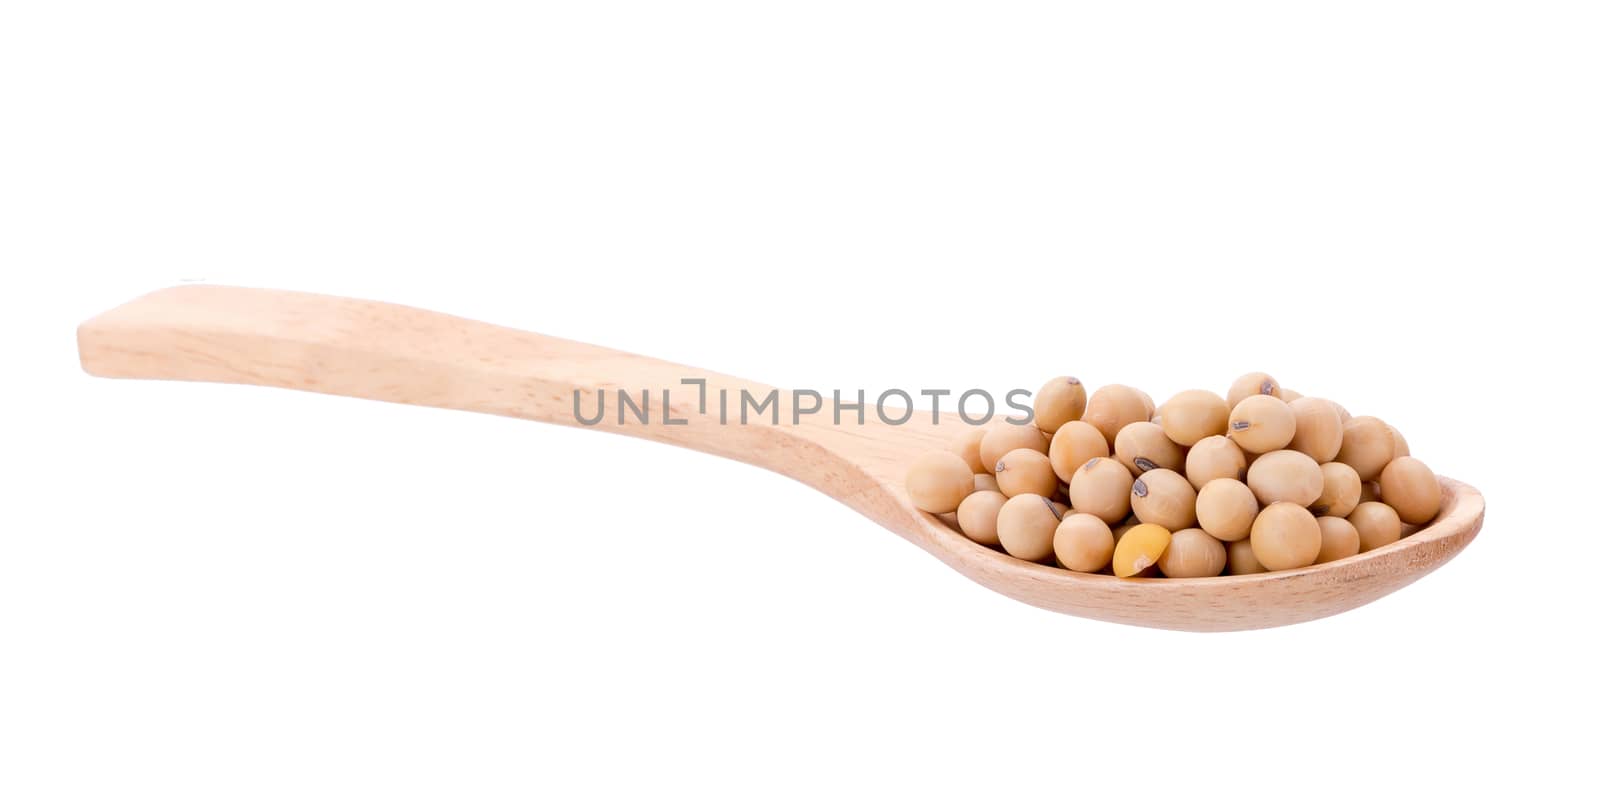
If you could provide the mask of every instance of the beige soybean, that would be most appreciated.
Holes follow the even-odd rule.
[[[1379,485],[1376,481],[1362,482],[1359,503],[1363,503],[1371,501],[1378,501],[1381,499]]]
[[[954,512],[965,497],[974,491],[974,477],[971,469],[961,457],[952,452],[940,450],[925,453],[914,460],[908,470],[905,482],[907,493],[915,506],[923,511],[938,514]]]
[[[1267,572],[1267,569],[1256,559],[1249,539],[1225,543],[1227,554],[1227,574],[1233,576]]]
[[[1428,466],[1419,460],[1409,456],[1401,456],[1392,460],[1382,471],[1379,477],[1379,489],[1382,501],[1394,509],[1402,522],[1410,524],[1421,524],[1432,520],[1441,508],[1442,492],[1438,479]]]
[[[1093,573],[1102,570],[1111,562],[1116,542],[1112,529],[1101,518],[1081,513],[1075,513],[1062,518],[1054,534],[1053,547],[1058,564],[1067,569],[1080,572]]]
[[[1226,398],[1226,402],[1230,409],[1237,406],[1242,400],[1255,395],[1263,395],[1281,399],[1281,389],[1274,378],[1269,374],[1261,372],[1252,372],[1237,378],[1230,387]]]
[[[1206,483],[1198,493],[1195,506],[1197,520],[1201,528],[1219,540],[1230,541],[1243,540],[1249,536],[1251,526],[1260,510],[1256,496],[1246,484],[1233,478],[1216,478]]]
[[[1126,425],[1139,421],[1147,421],[1153,413],[1144,394],[1138,390],[1125,385],[1111,384],[1098,389],[1089,397],[1081,420],[1096,427],[1104,437],[1108,445],[1114,444],[1117,433]]]
[[[1280,388],[1278,396],[1286,402],[1292,403],[1293,401],[1304,397],[1300,393],[1286,388]]]
[[[980,451],[980,445],[987,429],[978,428],[964,431],[953,439],[949,449],[964,459],[975,474],[984,473],[990,471],[982,462]]]
[[[1141,522],[1159,525],[1172,532],[1193,526],[1196,521],[1196,493],[1192,485],[1180,473],[1167,469],[1155,469],[1142,474],[1132,482],[1130,489],[1130,502],[1132,510]]]
[[[1345,423],[1342,443],[1335,460],[1353,468],[1364,482],[1375,480],[1384,468],[1395,456],[1395,445],[1393,433],[1386,424],[1376,417],[1358,416]]]
[[[987,473],[979,473],[974,476],[975,491],[999,491],[998,483],[994,475]]]
[[[1260,564],[1270,570],[1286,570],[1308,566],[1314,563],[1320,551],[1321,532],[1314,516],[1302,506],[1287,502],[1278,502],[1267,506],[1260,512],[1252,526],[1250,540],[1252,551]]]
[[[1203,439],[1190,448],[1185,461],[1185,474],[1196,489],[1203,488],[1209,481],[1219,478],[1229,478],[1241,481],[1246,477],[1247,459],[1242,449],[1232,440],[1224,436],[1211,436]]]
[[[1129,496],[1134,479],[1126,467],[1111,458],[1091,458],[1074,473],[1069,485],[1069,501],[1076,511],[1097,516],[1108,524],[1119,522],[1127,516],[1130,510]]]
[[[1115,439],[1114,456],[1136,476],[1144,472],[1159,468],[1182,470],[1185,455],[1183,449],[1165,435],[1162,426],[1151,422],[1134,422],[1122,428]]]
[[[992,547],[999,546],[997,523],[1000,509],[1007,501],[1006,496],[997,491],[984,491],[980,490],[968,495],[961,503],[956,512],[957,524],[964,535],[975,542]]]
[[[1361,551],[1366,552],[1392,543],[1401,538],[1401,520],[1393,508],[1382,502],[1370,501],[1359,504],[1346,519],[1354,526],[1358,533]]]
[[[1032,424],[1018,425],[1005,422],[999,422],[987,428],[980,443],[980,459],[984,469],[992,473],[1001,457],[1012,450],[1021,448],[1032,449],[1044,454],[1048,451],[1049,437]]]
[[[1110,457],[1108,442],[1096,427],[1084,421],[1070,421],[1061,426],[1054,434],[1051,440],[1048,454],[1054,471],[1060,479],[1070,480],[1081,466],[1090,459]]]
[[[1284,448],[1291,442],[1295,431],[1295,417],[1288,404],[1275,397],[1259,394],[1245,398],[1235,405],[1229,415],[1229,435],[1242,449],[1251,453],[1261,454]]]
[[[1150,523],[1141,523],[1127,530],[1116,544],[1113,554],[1114,573],[1119,577],[1129,577],[1137,575],[1157,564],[1160,558],[1170,545],[1171,532],[1162,526]]]
[[[1261,455],[1252,463],[1247,472],[1247,485],[1263,505],[1284,501],[1291,502],[1303,507],[1310,507],[1321,496],[1323,485],[1323,473],[1318,463],[1306,454],[1292,450],[1278,450]]]
[[[1360,550],[1359,535],[1355,527],[1346,520],[1339,517],[1322,516],[1316,519],[1321,536],[1321,544],[1315,562],[1319,564],[1356,555]]]
[[[1347,465],[1335,462],[1328,462],[1319,466],[1322,477],[1322,492],[1309,508],[1313,514],[1342,518],[1347,516],[1362,499],[1362,483],[1356,472]]]
[[[1226,435],[1229,412],[1231,408],[1222,397],[1212,392],[1203,390],[1187,390],[1175,395],[1160,408],[1161,427],[1168,438],[1177,445],[1190,446],[1209,436]]]
[[[1045,433],[1054,433],[1067,422],[1080,419],[1085,409],[1087,396],[1084,387],[1076,377],[1064,376],[1051,379],[1042,386],[1034,397],[1034,424]]]
[[[1058,481],[1048,458],[1044,453],[1028,448],[1019,448],[1008,452],[996,463],[994,476],[1001,492],[1010,498],[1025,493],[1036,494],[1047,498],[1056,494]]]
[[[1171,578],[1196,578],[1220,575],[1226,566],[1227,552],[1224,543],[1199,528],[1187,528],[1171,534],[1170,544],[1158,561],[1159,568],[1164,575]]]
[[[1302,397],[1288,403],[1295,420],[1294,433],[1288,447],[1308,455],[1320,464],[1332,461],[1337,456],[1343,437],[1343,425],[1337,407],[1330,401],[1318,398]]]
[[[1391,425],[1385,424],[1389,430],[1393,439],[1395,447],[1394,457],[1410,456],[1409,446],[1401,433]]]
[[[1152,420],[1158,416],[1158,408],[1155,404],[1153,398],[1145,391],[1135,388],[1134,390],[1140,397],[1144,407],[1145,413],[1145,420]]]
[[[1041,561],[1053,555],[1054,532],[1060,521],[1062,509],[1058,505],[1036,494],[1027,493],[1008,499],[1001,507],[997,516],[996,531],[1001,547],[1011,556],[1030,561]]]

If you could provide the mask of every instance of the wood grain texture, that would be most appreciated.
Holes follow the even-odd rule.
[[[1218,631],[1265,628],[1320,618],[1362,605],[1408,584],[1452,558],[1474,538],[1484,519],[1484,501],[1475,489],[1443,478],[1444,508],[1433,524],[1391,545],[1343,560],[1293,571],[1201,579],[1126,579],[1077,573],[1018,560],[974,543],[910,504],[900,484],[908,461],[921,451],[942,447],[966,425],[948,414],[937,426],[921,411],[903,425],[882,424],[869,409],[864,424],[853,411],[836,414],[828,400],[820,412],[792,422],[788,394],[780,391],[781,421],[760,418],[738,425],[739,393],[763,398],[772,387],[654,359],[398,305],[283,291],[191,285],[157,291],[87,321],[77,331],[82,367],[94,376],[251,384],[502,415],[564,425],[589,427],[665,442],[760,466],[807,483],[928,551],[969,578],[1004,595],[1045,609],[1102,620],[1167,629]],[[618,422],[614,402],[618,389],[650,393],[650,423]],[[607,418],[591,427],[574,418],[573,393],[584,394],[586,415],[603,389],[608,397]],[[730,392],[731,424],[721,423],[716,402],[720,391]],[[684,378],[704,378],[710,403],[702,414],[697,386],[683,386]],[[661,391],[670,390],[673,425],[663,422]]]

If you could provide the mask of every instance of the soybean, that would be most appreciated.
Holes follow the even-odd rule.
[[[1144,394],[1136,389],[1125,385],[1113,384],[1099,388],[1088,398],[1082,419],[1100,430],[1108,445],[1114,444],[1117,433],[1125,426],[1136,421],[1147,421],[1153,413]]]
[[[1048,458],[1044,453],[1028,448],[1019,448],[1008,452],[996,463],[994,476],[1001,492],[1010,498],[1025,493],[1031,493],[1050,498],[1057,492],[1057,480]]]
[[[1137,575],[1156,564],[1170,545],[1172,535],[1168,529],[1152,523],[1142,523],[1127,530],[1117,543],[1114,550],[1113,565],[1115,575],[1126,578]]]
[[[1266,572],[1267,570],[1256,558],[1252,549],[1250,540],[1247,539],[1226,543],[1227,557],[1227,575],[1243,575]]]
[[[965,497],[974,491],[974,477],[971,469],[961,457],[948,451],[930,451],[918,457],[910,466],[905,481],[907,493],[916,507],[929,513],[940,514],[954,512]]]
[[[1197,495],[1193,487],[1182,475],[1167,469],[1155,469],[1143,474],[1133,481],[1130,488],[1130,501],[1132,510],[1142,523],[1151,523],[1163,526],[1170,531],[1177,531],[1195,525]]]
[[[1080,381],[1076,377],[1064,376],[1047,381],[1039,390],[1034,399],[1034,424],[1043,432],[1054,433],[1067,422],[1078,420],[1083,415],[1086,404],[1086,392]]]
[[[1133,422],[1122,428],[1116,437],[1114,451],[1116,458],[1136,476],[1142,473],[1159,468],[1178,470],[1183,467],[1185,456],[1183,449],[1164,433],[1163,426],[1150,422]]]
[[[1442,499],[1442,492],[1436,476],[1422,461],[1409,456],[1401,456],[1392,460],[1381,472],[1378,483],[1381,500],[1393,508],[1402,522],[1410,524],[1419,524],[1428,522],[1439,512]]]
[[[1128,469],[1117,461],[1107,458],[1091,458],[1075,472],[1069,484],[1069,500],[1074,510],[1097,516],[1108,524],[1120,522],[1127,516],[1130,510],[1129,498],[1134,479]]]
[[[1367,416],[1357,416],[1345,423],[1342,443],[1336,457],[1337,461],[1353,468],[1364,482],[1377,479],[1382,470],[1395,456],[1395,445],[1394,434],[1385,423],[1375,417]]]
[[[997,491],[984,491],[980,490],[968,495],[960,504],[956,513],[957,523],[962,533],[970,539],[981,544],[992,547],[999,546],[997,522],[1000,509],[1007,501],[1006,496]]]
[[[1395,447],[1395,457],[1410,456],[1409,446],[1401,433],[1391,425],[1385,423],[1389,430],[1394,441]]]
[[[1078,572],[1093,573],[1104,569],[1111,561],[1116,543],[1112,530],[1101,518],[1081,513],[1075,513],[1063,518],[1057,527],[1053,539],[1053,548],[1058,563],[1064,568]]]
[[[1318,398],[1302,397],[1287,403],[1295,419],[1294,434],[1287,447],[1306,454],[1320,464],[1335,460],[1343,439],[1343,425],[1337,407],[1330,401]]]
[[[1012,556],[1029,561],[1040,561],[1052,555],[1054,532],[1060,521],[1062,510],[1059,505],[1037,494],[1025,493],[1007,500],[1001,507],[997,516],[996,528],[998,539],[1003,549]]]
[[[975,474],[985,473],[989,471],[982,461],[980,451],[980,444],[987,430],[979,428],[964,431],[953,440],[949,449],[964,459]]]
[[[1278,502],[1265,507],[1252,525],[1250,541],[1252,551],[1261,565],[1270,570],[1286,570],[1309,566],[1315,562],[1321,548],[1321,532],[1314,516],[1304,508],[1294,503]]]
[[[1259,511],[1259,504],[1255,494],[1244,483],[1232,478],[1217,478],[1208,482],[1198,493],[1196,501],[1196,516],[1200,527],[1220,540],[1231,542],[1248,538],[1251,526]]]
[[[998,462],[1004,455],[1014,449],[1023,448],[1035,450],[1041,453],[1047,453],[1049,446],[1049,438],[1033,424],[1018,425],[1002,422],[988,427],[979,445],[980,459],[984,470],[993,473]]]
[[[1230,409],[1246,398],[1255,395],[1263,395],[1281,399],[1281,390],[1276,381],[1271,375],[1261,372],[1253,372],[1242,376],[1235,380],[1229,389],[1226,400]]]
[[[1359,534],[1354,526],[1348,521],[1339,517],[1322,516],[1316,519],[1321,536],[1321,544],[1315,561],[1319,564],[1356,555],[1360,550]]]
[[[1217,478],[1229,478],[1242,481],[1246,478],[1247,459],[1242,449],[1232,440],[1223,436],[1210,436],[1199,441],[1189,450],[1185,464],[1185,475],[1196,489],[1203,488],[1208,482]]]
[[[1212,392],[1203,390],[1188,390],[1175,395],[1160,408],[1161,426],[1166,436],[1174,443],[1184,446],[1192,446],[1207,436],[1226,435],[1229,412],[1231,408],[1223,398]]]
[[[1244,399],[1234,406],[1229,416],[1229,437],[1239,444],[1242,449],[1251,453],[1260,454],[1284,448],[1289,444],[1295,433],[1295,417],[1288,405],[1276,397],[1258,394]]]
[[[1158,561],[1159,570],[1168,578],[1194,578],[1220,575],[1226,566],[1227,552],[1223,543],[1200,528],[1187,528],[1171,534],[1170,544]]]
[[[1310,507],[1313,514],[1344,518],[1362,501],[1363,485],[1357,473],[1347,465],[1336,462],[1328,462],[1319,466],[1322,477],[1322,492]]]
[[[1360,503],[1346,519],[1357,529],[1361,551],[1366,552],[1392,543],[1401,538],[1401,521],[1394,509],[1385,503],[1374,501]]]
[[[1108,442],[1096,427],[1084,421],[1072,421],[1066,423],[1054,433],[1049,446],[1049,458],[1056,475],[1061,479],[1070,480],[1081,466],[1090,459],[1110,457]]]
[[[1265,505],[1283,501],[1291,502],[1304,507],[1312,506],[1321,495],[1323,487],[1323,473],[1318,463],[1306,454],[1291,450],[1278,450],[1259,456],[1250,466],[1247,473],[1247,484],[1260,502]]]

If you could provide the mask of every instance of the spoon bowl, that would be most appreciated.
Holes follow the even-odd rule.
[[[1472,486],[1442,477],[1443,507],[1432,523],[1395,543],[1342,560],[1289,571],[1195,579],[1123,579],[1026,562],[970,541],[936,517],[915,509],[903,489],[904,470],[918,453],[947,446],[967,425],[949,414],[936,423],[928,412],[910,412],[904,423],[891,425],[866,411],[834,407],[828,399],[804,417],[791,416],[789,392],[659,360],[399,305],[283,291],[186,284],[148,294],[83,323],[77,332],[84,370],[100,377],[221,382],[278,387],[407,404],[466,410],[627,434],[732,458],[795,478],[844,503],[935,556],[973,581],[1016,600],[1066,614],[1140,626],[1193,631],[1225,631],[1275,627],[1325,617],[1368,603],[1421,577],[1455,556],[1474,538],[1484,519],[1484,500]],[[742,425],[737,412],[745,394],[758,403],[775,394],[779,404]],[[618,392],[625,393],[637,408],[620,405]]]

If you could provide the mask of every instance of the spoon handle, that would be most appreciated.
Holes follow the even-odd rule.
[[[482,412],[570,426],[580,425],[674,444],[779,469],[785,461],[772,451],[784,446],[768,416],[741,426],[722,426],[718,399],[727,391],[735,424],[741,393],[762,399],[775,389],[722,375],[633,354],[399,305],[295,292],[187,284],[150,293],[84,322],[77,331],[81,363],[87,373],[101,377],[203,381],[268,386],[416,405]]]

